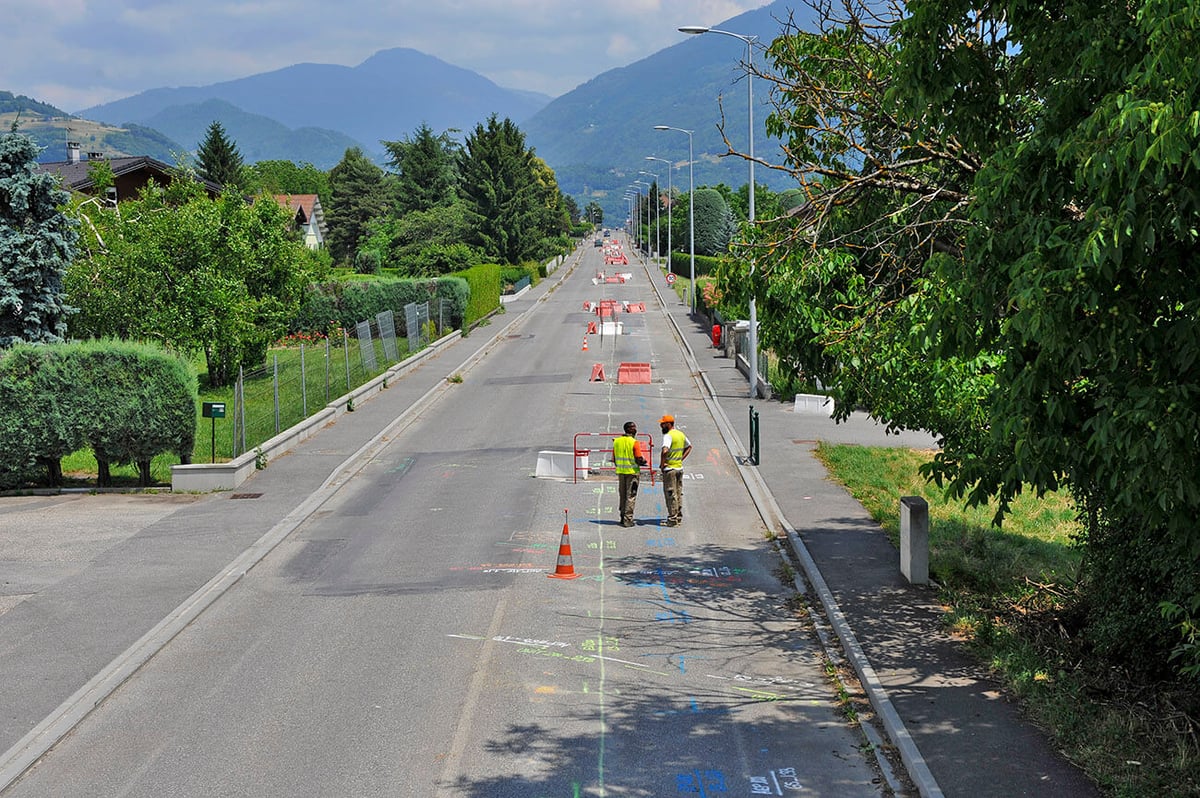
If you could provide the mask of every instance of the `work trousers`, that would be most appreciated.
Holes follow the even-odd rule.
[[[663,487],[669,523],[679,523],[682,519],[682,485],[683,471],[679,469],[662,470]]]
[[[627,525],[633,523],[637,496],[639,487],[639,474],[618,474],[618,481],[620,522]]]

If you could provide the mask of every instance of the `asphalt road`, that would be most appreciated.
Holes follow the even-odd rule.
[[[5,792],[6,796],[93,795],[116,796],[455,796],[880,795],[879,779],[859,729],[842,718],[820,654],[774,551],[642,268],[625,284],[593,283],[601,252],[588,246],[567,278],[517,303],[493,321],[505,334],[405,426],[374,447],[250,570],[204,609]],[[194,590],[200,571],[212,576],[306,498],[297,487],[262,479],[272,488],[246,502],[187,496],[144,505],[152,535],[111,531],[55,568],[37,557],[2,571],[24,581],[0,614],[0,632],[20,630],[30,652],[61,651],[43,681],[12,639],[0,647],[0,673],[23,674],[28,683],[7,687],[2,744],[11,745],[71,690]],[[661,486],[644,477],[635,529],[617,526],[615,482],[609,474],[575,482],[534,478],[539,450],[570,450],[578,433],[613,433],[629,418],[659,441],[656,419],[671,412],[696,447],[687,464],[683,526],[665,529]],[[124,570],[146,562],[145,548],[169,545],[185,529],[192,576],[154,581]],[[582,305],[602,298],[646,303],[647,313],[620,314],[623,335],[584,335],[592,315]],[[345,453],[319,450],[268,468],[317,468]],[[617,385],[622,362],[650,363],[650,384]],[[576,580],[553,579],[565,522]],[[608,380],[589,381],[594,365],[603,364]],[[50,596],[64,604],[61,613],[48,613]],[[105,597],[99,617],[87,604]]]

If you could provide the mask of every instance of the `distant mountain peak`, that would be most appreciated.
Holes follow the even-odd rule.
[[[245,113],[269,118],[292,130],[304,128],[335,128],[363,146],[365,151],[377,155],[383,152],[380,141],[401,139],[425,123],[435,130],[470,129],[493,113],[521,122],[549,102],[545,96],[503,89],[485,77],[410,48],[400,47],[378,51],[355,67],[306,63],[207,86],[150,90],[125,99],[88,109],[80,114],[101,121],[165,124],[162,116],[174,113],[169,109],[191,107],[208,100],[223,100]],[[180,140],[194,140],[192,135],[173,127]],[[289,158],[289,154],[280,152],[271,157]],[[245,151],[257,149],[239,142]]]

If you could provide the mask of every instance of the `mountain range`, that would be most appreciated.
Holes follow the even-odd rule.
[[[172,163],[176,153],[195,150],[212,122],[219,120],[247,162],[279,158],[330,169],[350,146],[359,146],[370,156],[382,161],[383,141],[404,139],[424,123],[435,131],[469,131],[493,113],[516,121],[539,156],[555,170],[561,189],[581,202],[597,200],[611,217],[625,214],[623,192],[645,170],[666,187],[665,163],[645,160],[650,155],[673,163],[671,180],[677,189],[687,190],[688,137],[678,132],[653,130],[657,124],[693,131],[695,185],[722,183],[736,187],[747,182],[748,168],[744,159],[729,157],[718,127],[724,113],[726,134],[736,149],[747,151],[747,46],[728,35],[681,36],[681,41],[628,66],[608,71],[557,98],[503,88],[484,77],[409,48],[380,51],[355,67],[306,63],[207,86],[160,88],[80,111],[68,123],[75,139],[81,126],[98,124],[83,147],[116,154],[149,155]],[[763,68],[761,47],[773,40],[792,11],[788,0],[778,0],[768,6],[742,14],[713,27],[756,38],[755,67]],[[759,79],[754,84],[755,155],[775,163],[781,160],[778,142],[767,139],[764,122],[771,110],[768,87]],[[39,129],[34,136],[52,148],[42,157],[54,161],[66,136]],[[759,167],[755,181],[779,189],[793,185],[785,175]],[[41,126],[52,123],[51,107],[39,105],[22,117],[22,130],[33,116]]]

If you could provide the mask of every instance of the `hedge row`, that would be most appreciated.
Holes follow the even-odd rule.
[[[374,320],[378,313],[390,310],[394,312],[399,335],[408,337],[404,309],[407,304],[430,302],[430,316],[436,320],[441,309],[447,326],[460,327],[468,313],[469,282],[458,275],[433,279],[398,279],[380,278],[365,280],[324,282],[310,286],[302,301],[300,310],[289,332],[316,332],[327,333],[338,327],[351,332],[360,321]],[[446,300],[445,307],[439,308],[440,300]]]
[[[38,466],[44,469],[50,485],[62,484],[61,457],[90,446],[98,462],[100,487],[111,485],[109,466],[115,464],[137,464],[142,486],[150,485],[150,461],[158,454],[175,453],[183,463],[190,462],[194,441],[198,400],[196,375],[189,362],[154,346],[112,341],[97,341],[65,344],[41,345],[20,344],[0,354],[0,488],[15,488],[35,477]]]
[[[689,278],[691,273],[691,254],[686,252],[673,252],[671,256],[671,271],[680,277]],[[696,255],[695,260],[695,274],[697,278],[714,273],[722,260],[717,257]]]
[[[471,326],[496,310],[500,305],[501,281],[501,266],[494,264],[485,264],[455,273],[455,276],[466,280],[469,287],[469,300],[463,320],[463,331],[468,332]]]

